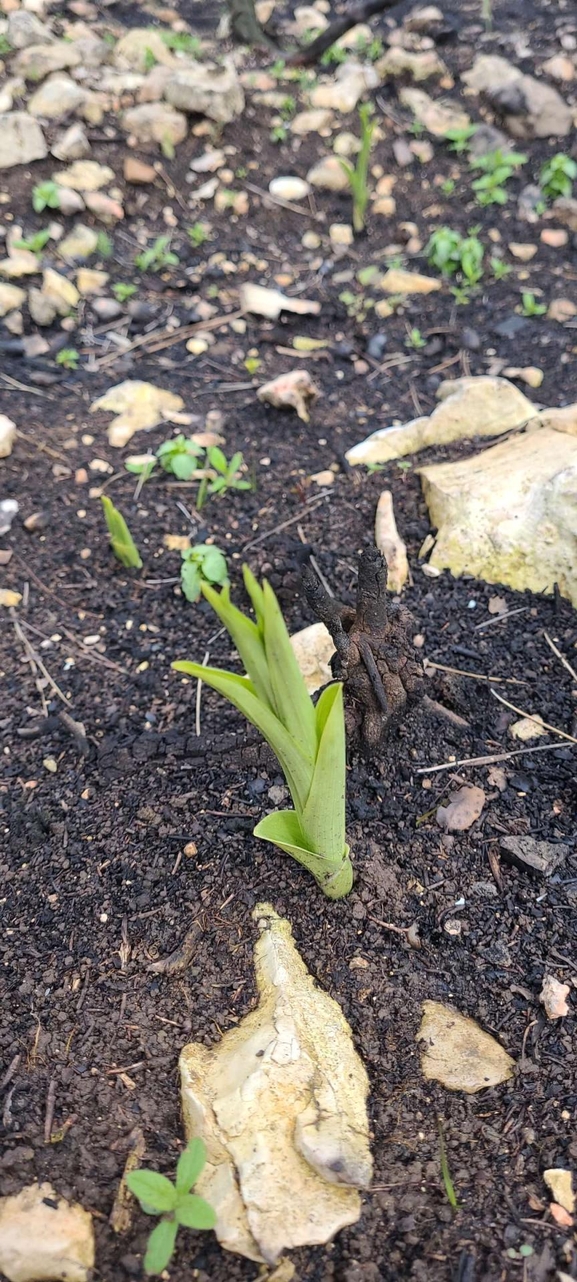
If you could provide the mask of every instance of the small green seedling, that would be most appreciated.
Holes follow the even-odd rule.
[[[442,182],[441,186],[441,190],[444,195],[448,197],[454,193],[456,184],[454,179],[449,177]]]
[[[42,212],[45,208],[56,209],[60,208],[60,190],[57,184],[53,180],[48,180],[35,186],[32,193],[32,203],[34,211],[38,213]]]
[[[146,47],[144,51],[143,62],[143,68],[146,73],[151,71],[157,63],[157,59],[153,51],[150,47]]]
[[[203,448],[190,438],[186,438],[182,433],[160,445],[157,451],[157,456],[163,469],[183,481],[189,480],[198,469],[198,463],[204,452]]]
[[[100,230],[97,235],[96,253],[100,258],[107,259],[112,257],[114,250],[112,239],[105,230]]]
[[[577,178],[577,163],[570,157],[563,153],[558,153],[543,165],[540,172],[539,183],[543,195],[549,199],[554,199],[558,197],[571,198],[573,181]]]
[[[439,1147],[441,1173],[447,1199],[451,1207],[455,1211],[459,1210],[458,1203],[448,1164],[443,1125],[440,1117],[438,1117]]]
[[[212,1207],[202,1198],[191,1192],[206,1163],[206,1149],[202,1139],[192,1139],[178,1160],[174,1185],[166,1176],[151,1170],[141,1169],[126,1174],[126,1186],[138,1200],[145,1214],[162,1216],[160,1221],[150,1234],[144,1259],[144,1268],[147,1274],[161,1274],[168,1265],[174,1252],[178,1229],[182,1226],[197,1230],[209,1230],[215,1227],[216,1215]]]
[[[137,292],[137,286],[129,283],[117,282],[112,285],[112,291],[116,299],[120,303],[124,303],[134,296]]]
[[[135,264],[141,272],[154,271],[160,271],[170,266],[178,265],[179,259],[177,255],[170,250],[171,237],[166,235],[157,238],[152,245],[135,257]]]
[[[451,150],[458,154],[460,154],[467,150],[470,142],[476,132],[479,126],[471,124],[461,127],[457,127],[446,132],[444,136],[445,140],[449,142]]]
[[[160,32],[161,37],[167,48],[174,52],[181,52],[189,55],[195,59],[202,51],[202,41],[197,37],[185,32],[176,32],[169,30]]]
[[[348,51],[342,46],[337,43],[334,44],[322,54],[320,61],[321,65],[325,67],[340,65],[344,63],[349,55]],[[310,39],[304,42],[309,43],[319,35],[318,30],[314,30],[309,33]]]
[[[451,293],[457,306],[461,305],[462,306],[468,305],[470,301],[470,290],[465,286],[455,286],[451,288]]]
[[[287,140],[289,133],[287,126],[283,124],[279,124],[272,129],[269,135],[270,141],[276,144],[281,144]]]
[[[125,567],[140,569],[142,565],[142,560],[124,517],[114,505],[108,496],[102,495],[101,499],[106,523],[110,537],[111,547],[115,556]]]
[[[507,203],[509,197],[505,185],[514,174],[517,169],[526,163],[528,158],[525,154],[512,152],[504,153],[500,148],[485,155],[473,159],[469,162],[471,168],[481,170],[483,175],[472,183],[472,188],[476,195],[477,203],[482,206],[487,206],[494,203],[501,205]]]
[[[353,874],[345,832],[346,753],[342,682],[326,685],[314,706],[299,668],[275,594],[266,580],[260,585],[246,565],[243,569],[245,586],[253,606],[256,621],[252,621],[232,604],[227,586],[219,593],[204,583],[200,588],[230,635],[247,677],[186,661],[174,662],[174,669],[201,680],[225,697],[259,730],[275,754],[284,773],[295,809],[269,813],[256,827],[253,834],[279,847],[309,870],[326,896],[337,900],[351,891]]]
[[[454,275],[460,271],[469,285],[475,285],[482,278],[484,248],[477,236],[478,227],[471,229],[465,238],[457,231],[446,226],[437,229],[431,236],[425,251],[427,255],[429,263],[443,274],[449,276]]]
[[[143,488],[155,469],[157,462],[156,455],[145,454],[143,455],[135,455],[126,459],[124,464],[127,471],[139,477],[134,492],[134,500],[138,499]]]
[[[239,472],[243,464],[243,456],[241,452],[235,452],[229,462],[219,446],[211,446],[206,450],[206,466],[217,474],[211,478],[205,475],[201,481],[199,488],[196,505],[198,512],[202,509],[207,497],[214,497],[218,495],[223,495],[229,490],[245,491],[253,488],[252,482],[239,476]]]
[[[519,311],[525,317],[535,317],[543,314],[548,310],[545,304],[538,303],[533,292],[525,290],[522,294],[522,302]]]
[[[78,369],[80,357],[79,352],[73,348],[62,348],[55,357],[57,364],[62,366],[66,369],[73,371]]]
[[[203,582],[222,587],[229,583],[226,558],[223,552],[216,545],[206,544],[199,544],[182,551],[181,580],[182,590],[188,601],[195,602],[199,599]]]
[[[359,108],[359,116],[361,135],[361,144],[354,167],[349,160],[339,158],[339,162],[348,179],[352,194],[353,208],[353,228],[356,233],[361,233],[365,226],[365,216],[369,198],[368,181],[369,162],[375,123],[372,119],[372,107],[370,103],[363,103]]]
[[[423,337],[419,328],[415,327],[409,329],[407,332],[406,345],[416,350],[421,349],[426,346],[426,341]]]
[[[4,34],[0,34],[0,57],[8,56],[12,51],[12,47],[9,41]]]
[[[503,279],[511,273],[512,269],[511,265],[507,263],[501,258],[494,256],[490,260],[490,264],[495,280],[498,281]]]
[[[191,227],[187,228],[187,234],[194,248],[199,248],[209,239],[210,235],[207,225],[197,220]]]
[[[50,228],[43,228],[31,236],[15,242],[15,248],[19,248],[31,251],[36,255],[40,254],[50,238]]]

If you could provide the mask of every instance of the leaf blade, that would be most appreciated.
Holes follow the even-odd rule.
[[[194,1194],[186,1194],[181,1199],[176,1208],[175,1214],[178,1223],[189,1228],[199,1230],[209,1230],[215,1227],[217,1218],[213,1207],[202,1198]]]
[[[204,1141],[199,1137],[195,1137],[189,1143],[180,1156],[177,1164],[175,1186],[178,1193],[187,1193],[193,1187],[200,1175],[206,1162],[206,1147]]]
[[[345,827],[346,751],[342,683],[336,683],[324,689],[317,705],[317,724],[322,727],[310,793],[300,818],[306,844],[318,854],[331,861],[341,859],[346,844]]]
[[[175,1187],[167,1177],[157,1172],[145,1168],[126,1174],[126,1185],[139,1202],[143,1202],[156,1213],[162,1213],[173,1210],[177,1196]]]
[[[302,746],[304,753],[310,761],[314,763],[317,747],[315,719],[315,709],[302,676],[277,599],[270,585],[265,581],[263,585],[264,616],[263,621],[265,654],[273,692],[274,706],[283,725]]]
[[[147,1274],[161,1274],[171,1259],[174,1249],[179,1225],[175,1219],[163,1220],[154,1228],[149,1237],[143,1263]]]

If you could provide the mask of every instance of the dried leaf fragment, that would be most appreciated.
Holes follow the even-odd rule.
[[[108,427],[108,437],[111,445],[117,447],[125,446],[137,430],[149,430],[164,421],[175,422],[182,422],[181,413],[184,409],[184,401],[180,396],[147,382],[136,380],[128,380],[111,388],[102,396],[94,401],[90,408],[91,413],[103,410],[111,411],[117,415]]]
[[[482,788],[466,785],[451,795],[447,806],[438,808],[436,817],[439,825],[448,831],[464,831],[470,828],[482,813],[485,801],[485,794]]]
[[[308,402],[313,401],[320,395],[320,391],[311,378],[307,370],[297,369],[280,375],[261,386],[257,392],[258,399],[271,405],[275,408],[290,408],[295,409],[301,421],[309,422]]]

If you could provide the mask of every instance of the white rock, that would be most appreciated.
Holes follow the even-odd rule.
[[[351,225],[344,223],[334,223],[329,226],[329,236],[332,246],[341,249],[350,247],[354,241],[354,232]]]
[[[101,294],[109,281],[109,274],[101,270],[82,268],[76,273],[76,283],[79,294],[83,297],[90,297]]]
[[[20,165],[28,164],[36,160],[44,159],[48,153],[47,145],[40,125],[25,112],[0,113],[0,170]]]
[[[386,560],[388,573],[387,584],[388,590],[394,593],[400,593],[409,578],[410,573],[406,546],[398,532],[394,513],[392,493],[388,490],[384,490],[379,497],[375,520],[375,544]]]
[[[577,526],[577,437],[545,427],[512,438],[474,457],[451,463],[421,468],[421,477],[432,525],[439,530],[430,563],[438,569],[448,568],[455,576],[467,573],[490,583],[505,584],[519,591],[552,592],[556,582],[562,595],[577,605],[577,565],[574,552]]]
[[[47,79],[31,97],[28,103],[28,111],[32,116],[53,120],[57,120],[76,110],[84,105],[86,98],[86,90],[68,76],[64,74],[55,74]]]
[[[477,56],[472,67],[462,75],[463,83],[475,93],[492,94],[521,79],[523,75],[518,68],[499,55],[492,55],[482,54]]]
[[[410,108],[417,120],[435,136],[444,137],[450,130],[466,128],[470,123],[470,117],[457,103],[449,100],[440,99],[434,100],[422,90],[406,87],[401,90],[399,95],[401,103]]]
[[[52,73],[75,67],[81,63],[81,56],[74,43],[62,40],[58,40],[51,44],[40,44],[29,46],[21,51],[14,60],[12,69],[15,74],[23,76],[26,80],[33,81],[42,80]]]
[[[441,287],[441,282],[436,278],[398,268],[390,268],[379,281],[379,287],[389,294],[427,294],[438,291]],[[388,208],[383,210],[383,201],[376,202],[377,212],[388,212]],[[391,197],[384,197],[385,200],[390,201]]]
[[[85,203],[83,197],[77,192],[64,187],[58,187],[59,210],[65,216],[70,216],[74,214],[83,212],[85,209]]]
[[[470,70],[462,75],[463,81],[472,91],[483,94],[504,114],[507,131],[517,138],[556,137],[564,136],[572,129],[573,118],[571,109],[564,101],[556,89],[532,76],[522,74],[518,68],[497,55],[479,55]]]
[[[46,269],[43,274],[42,294],[52,302],[59,316],[67,316],[70,312],[79,303],[79,294],[74,284],[65,277],[52,269]]]
[[[543,736],[547,737],[548,732],[543,725],[543,719],[540,714],[536,714],[532,717],[523,717],[511,724],[508,729],[509,734],[514,738],[521,741],[529,741]]]
[[[283,310],[299,314],[319,315],[321,308],[320,303],[313,300],[307,300],[299,298],[291,298],[285,295],[281,291],[250,283],[240,286],[240,299],[243,310],[272,319],[277,319]]]
[[[424,1001],[423,1006],[423,1019],[416,1038],[421,1048],[421,1068],[425,1078],[440,1081],[446,1088],[472,1094],[505,1081],[513,1076],[515,1069],[514,1061],[494,1038],[487,1034],[472,1020],[452,1008],[435,1001]]]
[[[317,161],[309,171],[307,175],[307,181],[311,186],[321,190],[325,190],[338,193],[348,191],[350,187],[348,175],[336,156],[328,155]]]
[[[220,123],[228,123],[241,114],[244,108],[244,93],[234,64],[228,59],[221,65],[198,64],[175,71],[165,91],[166,100],[174,107],[188,113],[204,115]]]
[[[379,429],[347,453],[347,459],[352,464],[389,461],[435,445],[447,444],[454,440],[479,436],[496,436],[520,426],[537,414],[536,408],[515,385],[503,379],[485,376],[443,381],[437,392],[440,403],[429,417],[420,417],[401,426]]]
[[[54,300],[45,294],[39,288],[33,287],[29,290],[28,299],[28,306],[31,317],[35,324],[43,327],[47,327],[53,324],[57,315],[57,308]]]
[[[353,1045],[350,1029],[337,1003],[315,985],[295,947],[289,923],[278,917],[271,905],[259,904],[253,914],[261,934],[254,952],[259,1005],[211,1051],[198,1042],[185,1046],[180,1059],[183,1112],[187,1136],[201,1135],[207,1146],[208,1161],[195,1188],[217,1210],[216,1236],[224,1247],[255,1261],[275,1264],[285,1249],[328,1242],[341,1227],[356,1222],[361,1212],[358,1189],[369,1186],[372,1171],[366,1105],[369,1080]]]
[[[26,294],[24,290],[19,287],[10,284],[0,283],[0,318],[2,318],[12,311],[18,308],[25,302]]]
[[[310,186],[308,182],[296,176],[280,176],[273,179],[269,184],[269,192],[274,196],[286,201],[295,202],[303,199],[310,193]]]
[[[571,1215],[576,1211],[576,1201],[571,1171],[563,1168],[549,1168],[543,1172],[543,1178],[545,1183],[550,1190],[555,1201],[560,1205]],[[569,990],[567,985],[559,985],[563,988]],[[552,979],[548,975],[546,979]]]
[[[51,154],[58,160],[64,163],[68,163],[85,157],[90,153],[91,147],[83,126],[78,122],[69,126],[56,140],[51,149]]]
[[[141,73],[148,70],[150,55],[161,65],[170,66],[175,65],[175,59],[167,47],[158,31],[146,28],[133,28],[125,33],[118,41],[114,49],[113,60],[116,66],[122,69],[130,69]]]
[[[309,694],[313,694],[332,680],[330,661],[335,652],[335,645],[324,623],[317,622],[291,635],[290,641]]]
[[[16,426],[14,422],[4,414],[0,414],[0,458],[6,458],[11,454],[14,442],[16,438],[17,432]]]
[[[72,164],[68,169],[55,172],[53,177],[59,186],[82,192],[94,192],[114,181],[115,177],[114,170],[93,160],[80,159]]]
[[[570,57],[558,53],[543,63],[541,70],[552,78],[561,82],[570,82],[575,79],[576,71],[574,63]]]
[[[355,109],[359,101],[369,89],[375,88],[378,83],[378,75],[372,65],[366,65],[350,60],[339,67],[334,78],[327,82],[321,82],[312,91],[310,99],[312,108],[325,108],[347,114]]]
[[[551,974],[546,974],[543,979],[542,986],[539,998],[549,1019],[554,1020],[565,1017],[569,1014],[567,999],[570,992],[570,985],[561,982]],[[556,1197],[560,1204],[564,1205],[560,1198]]]
[[[49,1182],[25,1187],[18,1195],[0,1199],[0,1271],[4,1273],[10,1282],[88,1282],[95,1258],[92,1216],[78,1204],[70,1204],[60,1197]]]
[[[95,230],[81,223],[77,223],[70,232],[59,244],[59,253],[65,261],[70,262],[87,258],[96,251],[99,236]]]
[[[186,116],[166,104],[158,102],[140,105],[125,111],[121,118],[122,127],[142,143],[156,142],[161,146],[167,142],[176,147],[186,137],[188,129]]]
[[[181,397],[149,383],[138,380],[128,380],[110,388],[103,396],[94,401],[90,408],[92,413],[102,410],[111,411],[117,415],[108,428],[108,437],[110,444],[116,447],[123,447],[136,431],[150,429],[165,421],[170,422],[182,421],[183,401]]]
[[[257,392],[258,399],[262,402],[267,403],[276,408],[288,408],[296,410],[300,419],[305,422],[309,422],[308,403],[315,400],[320,394],[319,390],[312,380],[307,370],[301,369],[296,369],[280,375],[260,387]]]
[[[298,136],[305,136],[311,133],[322,133],[322,131],[329,129],[332,123],[332,112],[325,108],[318,108],[313,110],[307,110],[297,113],[294,117],[290,125],[290,132]]]
[[[413,52],[398,46],[391,46],[386,53],[375,65],[379,76],[383,79],[409,74],[415,82],[420,82],[435,77],[439,77],[447,74],[447,68],[434,49],[421,52]]]
[[[55,37],[48,27],[39,20],[34,14],[22,9],[17,9],[8,15],[6,34],[8,42],[14,50],[21,50],[31,45],[48,44],[55,42]]]

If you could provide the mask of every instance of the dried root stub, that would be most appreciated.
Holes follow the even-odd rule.
[[[307,599],[317,618],[325,624],[334,642],[336,651],[331,662],[333,676],[344,683],[346,729],[349,742],[372,754],[381,746],[392,727],[423,694],[423,670],[411,642],[417,625],[405,605],[393,603],[387,596],[387,565],[377,548],[368,548],[360,555],[356,609],[341,605],[329,596],[309,564],[303,568],[303,583]]]

